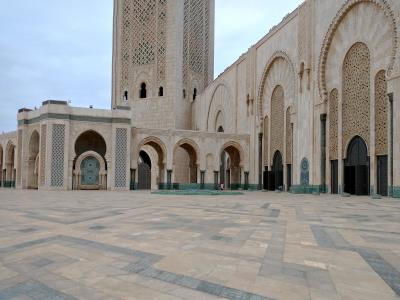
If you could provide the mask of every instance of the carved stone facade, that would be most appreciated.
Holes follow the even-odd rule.
[[[398,46],[400,2],[396,0],[307,0],[278,24],[214,80],[214,0],[115,0],[112,110],[79,109],[59,101],[47,101],[37,110],[21,109],[18,115],[18,128],[16,133],[0,135],[0,182],[4,185],[27,188],[37,181],[28,178],[30,174],[38,175],[38,189],[63,189],[96,188],[114,190],[134,189],[138,187],[138,178],[143,178],[140,166],[140,151],[146,152],[152,166],[147,169],[150,185],[161,189],[200,188],[214,189],[222,182],[229,188],[270,189],[274,182],[295,193],[345,192],[354,180],[352,171],[361,172],[363,183],[357,183],[354,190],[362,185],[364,194],[382,193],[382,186],[392,195],[400,197],[400,107],[397,100],[400,94],[400,58]],[[90,132],[88,140],[96,139],[85,152],[75,150],[80,136]],[[40,135],[38,162],[34,161],[37,148],[29,154],[29,142],[34,131]],[[357,166],[359,153],[351,151],[354,144],[356,149],[367,149],[367,157]],[[272,168],[272,161],[276,151],[280,151],[283,167]],[[82,176],[93,181],[100,180],[91,186],[82,185]],[[349,152],[357,158],[353,160],[346,157]]]
[[[329,151],[329,159],[332,160],[337,160],[338,158],[338,112],[339,98],[338,91],[339,90],[335,89],[331,91],[329,98],[329,146],[330,144]]]
[[[291,119],[291,107],[288,107],[286,111],[286,122],[285,126],[286,132],[286,141],[285,145],[286,149],[286,164],[292,164],[293,148],[293,129]]]
[[[375,78],[375,148],[376,155],[388,155],[389,144],[388,137],[388,107],[387,86],[386,75],[385,71],[379,71]]]
[[[285,124],[284,101],[284,91],[282,86],[277,86],[272,93],[271,102],[271,143],[270,150],[271,162],[274,156],[277,150],[283,155],[284,151],[284,132]]]
[[[198,0],[184,0],[184,16],[183,39],[183,85],[188,94],[193,96],[192,92],[195,88],[199,93],[203,91],[205,87],[212,79],[209,74],[210,34],[210,1]]]
[[[370,64],[370,52],[366,45],[361,43],[356,43],[349,51],[345,58],[343,66],[343,106],[342,110],[343,128],[343,149],[346,150],[349,143],[357,135],[363,138],[369,147],[370,135]],[[344,151],[344,156],[346,155]]]
[[[129,92],[126,101],[129,100],[129,94],[134,94],[139,92],[140,80],[145,80],[148,85],[148,88],[154,91],[159,87],[165,85],[166,59],[166,36],[167,32],[166,21],[167,16],[166,5],[166,0],[123,0],[121,9],[122,11],[121,26],[122,30],[121,34],[122,38],[120,46],[121,51],[119,59],[120,68],[120,72],[119,76],[120,80],[119,93],[120,98],[123,99],[125,91]],[[147,73],[146,79],[139,76],[141,72]],[[153,78],[147,76],[153,73]]]

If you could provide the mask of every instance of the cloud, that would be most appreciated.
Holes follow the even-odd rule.
[[[45,99],[64,99],[71,100],[73,105],[87,107],[92,104],[97,108],[109,108],[111,101],[112,32],[113,14],[113,4],[111,0],[57,0],[42,0],[38,1],[15,0],[4,1],[0,14],[0,132],[16,130],[16,116],[18,108],[39,106]],[[268,0],[216,0],[215,75],[219,74],[266,33],[301,2],[300,0],[287,0],[279,2]]]

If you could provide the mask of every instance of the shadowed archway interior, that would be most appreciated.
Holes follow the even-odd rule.
[[[344,176],[344,192],[354,195],[369,195],[369,160],[367,146],[365,142],[361,137],[357,136],[350,143],[347,150],[347,157],[345,161]]]
[[[39,142],[40,138],[39,133],[35,130],[32,134],[30,139],[29,146],[28,167],[28,179],[27,177],[28,184],[28,188],[31,189],[36,189],[38,188],[39,166]]]
[[[73,185],[75,189],[83,189],[87,190],[96,189],[107,189],[107,161],[105,157],[107,150],[105,139],[97,132],[92,129],[81,134],[77,139],[74,146],[76,154],[73,167],[74,169]]]
[[[151,160],[148,154],[144,151],[140,151],[138,165],[138,173],[139,177],[138,178],[138,189],[141,190],[150,190],[151,188],[151,171],[152,165]]]

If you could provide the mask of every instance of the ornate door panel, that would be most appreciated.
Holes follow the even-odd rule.
[[[96,158],[92,157],[86,157],[82,162],[81,167],[82,175],[81,180],[81,184],[85,186],[92,186],[99,185],[99,178],[100,164],[98,160]]]

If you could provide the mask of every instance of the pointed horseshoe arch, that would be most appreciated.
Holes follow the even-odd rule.
[[[148,145],[152,146],[157,152],[159,154],[160,158],[159,164],[166,164],[167,160],[167,148],[162,140],[158,138],[153,136],[148,136],[150,137],[145,138],[139,143],[137,147],[137,151],[133,152],[134,156],[132,161],[136,161],[139,159],[139,155],[141,150],[143,146]]]
[[[398,45],[397,27],[396,22],[395,16],[392,10],[387,1],[383,0],[348,0],[342,7],[338,12],[332,22],[325,36],[319,59],[319,65],[318,84],[320,96],[323,101],[327,101],[328,97],[327,85],[326,78],[326,72],[328,56],[331,45],[336,32],[344,18],[346,17],[352,8],[361,3],[372,3],[376,5],[384,11],[385,16],[389,19],[392,33],[392,51],[390,59],[390,63],[387,69],[389,77],[395,65],[396,56]]]
[[[277,59],[283,59],[289,66],[291,79],[286,84],[290,85],[287,88],[294,94],[289,96],[295,98],[296,90],[296,78],[295,74],[296,74],[295,70],[294,65],[288,55],[283,51],[276,51],[272,56],[267,63],[264,71],[262,76],[258,91],[258,116],[260,121],[262,121],[264,114],[264,106],[263,101],[265,94],[265,89],[268,77],[271,70],[274,64]]]

